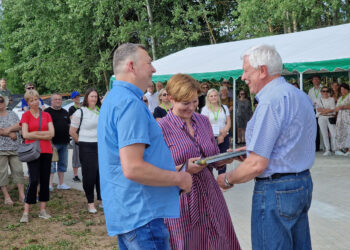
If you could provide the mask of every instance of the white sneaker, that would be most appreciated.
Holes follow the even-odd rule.
[[[64,183],[60,185],[58,183],[57,188],[57,189],[66,190],[70,189],[70,186],[69,186]]]
[[[344,156],[350,156],[350,151],[349,151],[345,153]]]
[[[38,217],[41,218],[46,219],[50,219],[51,217],[52,216],[47,213],[45,212],[47,211],[43,210],[41,211],[40,212]]]
[[[335,150],[335,155],[340,156],[344,156],[345,155],[342,151],[338,150],[336,152]]]
[[[53,186],[49,186],[49,190],[50,192],[54,190],[54,187]]]
[[[325,156],[331,156],[333,154],[329,151],[327,151],[322,155]]]

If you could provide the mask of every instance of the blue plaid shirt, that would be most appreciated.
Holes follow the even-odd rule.
[[[259,103],[252,118],[247,124],[246,133],[247,149],[248,153],[253,152],[265,158],[269,159],[268,167],[259,177],[268,177],[275,173],[291,173],[300,172],[311,168],[314,163],[315,154],[316,120],[315,122],[313,106],[308,96],[302,91],[287,83],[283,77],[279,77],[268,83],[256,96]]]

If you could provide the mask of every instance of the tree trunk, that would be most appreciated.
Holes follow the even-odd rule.
[[[153,31],[153,17],[150,5],[149,0],[146,0],[146,4],[148,16],[149,22],[151,33],[151,40],[152,54],[153,60],[156,60],[156,56],[155,41],[152,31]]]
[[[296,15],[294,11],[292,13],[293,27],[293,32],[297,32],[298,31],[297,24]]]

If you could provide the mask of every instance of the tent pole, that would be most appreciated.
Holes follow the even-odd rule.
[[[233,78],[233,93],[232,97],[233,99],[233,103],[232,122],[233,120],[232,129],[232,134],[233,146],[233,150],[235,150],[236,146],[236,129],[236,124],[235,119],[236,119],[235,115],[236,111],[236,80],[237,79]]]
[[[303,73],[300,73],[300,80],[299,78],[300,84],[299,83],[300,86],[300,90],[303,90]]]

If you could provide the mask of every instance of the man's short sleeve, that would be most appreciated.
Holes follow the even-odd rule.
[[[271,105],[259,104],[255,112],[256,112],[254,119],[254,127],[250,128],[247,127],[247,131],[250,135],[251,140],[249,141],[249,145],[247,145],[247,150],[255,153],[265,158],[269,159],[274,148],[277,139],[280,135],[281,131],[281,118],[279,118],[277,113]]]
[[[147,146],[150,145],[149,131],[150,127],[149,125],[150,119],[154,119],[150,112],[146,109],[148,108],[140,101],[139,103],[137,100],[131,100],[128,105],[123,105],[124,109],[120,111],[120,114],[116,121],[119,148],[122,148],[126,146],[138,143],[146,144]]]

